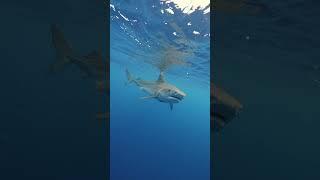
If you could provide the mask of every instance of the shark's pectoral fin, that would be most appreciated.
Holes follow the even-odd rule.
[[[173,103],[169,103],[170,107],[170,110],[174,109],[173,108]]]
[[[148,96],[144,97],[140,97],[140,99],[145,99],[156,98],[156,96]]]

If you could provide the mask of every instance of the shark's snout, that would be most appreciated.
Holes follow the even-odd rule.
[[[182,101],[186,95],[185,93],[179,90],[175,90],[173,91],[169,91],[169,93],[168,93],[170,97],[176,100],[176,102]]]
[[[183,100],[183,99],[186,95],[185,93],[179,90],[173,89],[162,89],[159,94],[159,97],[162,101],[172,103],[178,103]]]

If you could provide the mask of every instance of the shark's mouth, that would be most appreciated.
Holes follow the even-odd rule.
[[[170,97],[178,101],[179,101],[183,100],[184,96],[177,94],[174,94],[170,95]]]

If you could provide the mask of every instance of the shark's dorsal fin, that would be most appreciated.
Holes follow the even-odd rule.
[[[170,105],[170,110],[174,109],[173,108],[173,103],[169,103]]]
[[[164,77],[163,71],[161,71],[158,78],[157,82],[160,83],[161,83],[165,82]]]

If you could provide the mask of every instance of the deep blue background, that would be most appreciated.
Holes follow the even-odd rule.
[[[106,179],[106,123],[95,119],[95,113],[103,110],[103,105],[107,102],[95,91],[95,85],[91,80],[81,78],[81,74],[75,67],[69,67],[63,72],[55,74],[49,73],[49,65],[55,61],[53,49],[51,45],[50,24],[55,22],[65,33],[66,37],[71,43],[74,49],[81,54],[86,54],[94,49],[105,48],[106,41],[100,41],[105,38],[106,27],[103,3],[98,1],[85,0],[77,1],[72,0],[44,1],[37,0],[33,1],[1,1],[0,12],[1,27],[0,32],[1,45],[0,77],[1,81],[0,136],[0,179],[5,180],[17,179],[48,180],[54,179],[79,180]]]
[[[257,6],[244,5],[244,10],[236,13],[217,12],[215,19],[215,59],[213,59],[212,67],[215,73],[213,78],[217,83],[242,102],[244,108],[239,118],[230,123],[221,134],[213,134],[214,147],[213,152],[213,175],[215,180],[232,180],[236,179],[259,180],[279,179],[284,180],[320,179],[319,169],[320,135],[319,85],[315,80],[320,79],[320,73],[317,67],[320,63],[319,58],[319,52],[320,38],[318,33],[320,29],[319,18],[319,1],[307,0],[292,0],[276,1],[259,0],[250,2],[258,3]],[[254,6],[261,10],[254,13]]]

